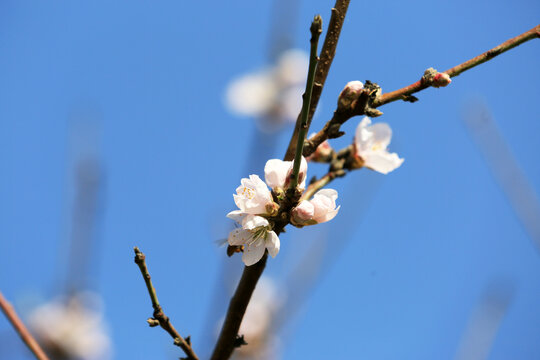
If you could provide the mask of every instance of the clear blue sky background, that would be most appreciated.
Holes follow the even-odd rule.
[[[102,163],[105,178],[97,234],[100,241],[89,255],[94,263],[90,286],[103,294],[117,359],[177,358],[180,354],[163,331],[146,327],[145,319],[152,313],[145,289],[132,258],[132,247],[138,245],[145,253],[163,305],[182,333],[191,333],[195,348],[204,355],[208,343],[208,316],[225,254],[213,241],[225,237],[231,226],[224,215],[234,208],[232,195],[245,171],[255,123],[229,114],[222,101],[228,81],[267,63],[271,1],[198,2],[194,1],[90,1],[38,2],[1,1],[0,10],[0,289],[24,314],[28,297],[50,298],[62,291],[74,195],[73,174],[76,157],[92,147]],[[343,252],[327,251],[336,260],[311,294],[286,342],[284,359],[453,359],[471,314],[490,288],[504,288],[511,299],[493,346],[490,359],[540,359],[540,257],[462,123],[463,106],[473,98],[483,99],[534,189],[540,191],[540,127],[538,103],[540,40],[534,40],[458,77],[446,88],[424,90],[415,104],[397,102],[384,107],[380,120],[390,123],[395,133],[391,147],[406,159],[401,168],[386,176],[359,170],[331,185],[339,191],[342,208],[335,222],[311,228],[309,234],[331,232],[330,245],[346,243]],[[428,66],[443,71],[539,24],[540,4],[536,1],[454,1],[450,3],[423,1],[414,2],[352,1],[314,129],[318,130],[331,115],[338,93],[347,81],[371,79],[388,92],[416,81]],[[293,37],[295,46],[307,50],[309,21],[319,12],[327,25],[333,1],[301,1]],[[280,256],[268,262],[268,273],[279,278],[310,240],[295,229],[283,235]],[[96,118],[98,124],[77,141],[72,141],[77,113]],[[336,142],[338,147],[347,145],[359,118],[343,126],[348,135]],[[290,128],[281,134],[274,157],[282,157]],[[10,345],[3,358],[23,359],[18,345]],[[0,318],[0,337],[12,340],[7,322]],[[325,167],[313,165],[309,174],[321,174]],[[262,175],[263,163],[251,170]],[[239,256],[225,261],[240,262]]]

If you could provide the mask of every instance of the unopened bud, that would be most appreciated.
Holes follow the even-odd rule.
[[[318,162],[326,163],[331,161],[334,150],[331,146],[327,140],[323,141],[310,156],[306,158],[307,161]]]
[[[340,94],[338,98],[338,111],[343,111],[350,110],[354,109],[357,103],[359,97],[364,87],[363,83],[359,81],[351,81],[346,85]]]
[[[451,83],[451,79],[449,75],[445,73],[438,73],[434,76],[432,84],[433,87],[444,87],[450,84]]]
[[[442,87],[444,87],[451,83],[451,79],[449,75],[445,73],[441,73],[437,71],[437,70],[433,68],[428,68],[424,73],[423,78],[422,76],[422,81],[426,82],[429,85],[437,88]]]
[[[277,215],[277,214],[279,210],[279,205],[272,201],[272,202],[267,203],[265,206],[266,214],[273,216]]]
[[[291,215],[291,223],[296,226],[301,226],[310,225],[314,223],[313,219],[314,213],[314,207],[308,200],[302,200],[299,205],[292,210]]]

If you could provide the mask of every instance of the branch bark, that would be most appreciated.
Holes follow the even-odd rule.
[[[152,304],[154,310],[153,314],[153,318],[148,319],[148,324],[152,327],[159,325],[160,326],[171,335],[174,340],[174,344],[180,347],[187,356],[186,360],[198,360],[197,356],[191,347],[191,343],[189,337],[183,338],[174,327],[170,321],[169,317],[165,315],[161,306],[158,301],[157,294],[151,280],[151,277],[148,271],[145,260],[145,255],[136,247],[134,248],[135,256],[134,262],[138,265],[146,285]]]
[[[13,307],[5,298],[0,291],[0,307],[5,315],[21,338],[26,345],[38,360],[49,360],[48,356],[47,356],[38,343],[26,327],[15,311]]]
[[[334,58],[338,42],[350,1],[351,0],[337,0],[333,9],[328,28],[320,55],[320,59],[315,76],[314,83],[310,105],[310,110],[308,114],[308,129],[310,125],[321,95],[327,77]],[[298,120],[283,160],[290,161],[294,158],[300,128],[300,121]]]

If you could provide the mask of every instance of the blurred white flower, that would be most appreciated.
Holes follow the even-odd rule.
[[[276,125],[280,125],[283,121],[295,122],[302,106],[302,94],[304,90],[308,66],[308,56],[304,51],[292,49],[283,53],[278,60],[277,64],[254,73],[244,75],[232,81],[228,86],[226,92],[226,104],[231,111],[244,116],[267,117]]]
[[[243,228],[237,228],[230,232],[228,239],[229,246],[244,246],[242,259],[246,266],[250,266],[258,262],[263,256],[266,249],[272,257],[276,256],[280,248],[280,241],[277,235],[271,228],[268,220],[260,216],[250,214],[246,214],[239,211],[234,211],[226,215],[230,218],[241,224]]]
[[[99,298],[95,295],[87,293],[80,293],[67,299],[56,299],[35,309],[29,316],[29,325],[45,348],[63,358],[74,359],[105,359],[110,358],[111,343],[103,319],[102,311],[89,307],[89,303],[95,303]]]
[[[392,135],[392,131],[389,125],[385,123],[378,123],[371,126],[371,120],[365,116],[358,126],[356,130],[354,141],[355,154],[360,162],[359,167],[363,166],[384,174],[386,174],[396,169],[403,163],[404,159],[398,157],[397,153],[389,153],[387,148],[391,141]]]
[[[268,186],[274,189],[286,189],[289,184],[289,180],[293,167],[293,161],[283,161],[279,159],[272,159],[267,161],[264,169],[265,175],[265,180]],[[303,189],[305,188],[307,169],[307,160],[302,156],[301,161],[298,181],[299,187]]]
[[[235,352],[239,358],[246,359],[250,359],[265,360],[276,359],[279,351],[278,347],[279,343],[274,333],[273,324],[276,315],[282,307],[284,302],[284,296],[282,292],[278,292],[276,285],[270,278],[263,276],[258,283],[248,306],[239,331],[239,334],[243,335],[249,346],[242,346]]]

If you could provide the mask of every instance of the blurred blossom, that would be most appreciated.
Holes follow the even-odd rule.
[[[392,131],[389,125],[385,123],[379,123],[371,125],[371,120],[365,116],[358,126],[356,130],[354,141],[355,156],[358,163],[356,167],[366,167],[381,173],[386,174],[396,169],[403,163],[404,159],[398,157],[397,153],[390,153],[387,148],[391,141],[392,135]]]
[[[35,309],[30,315],[28,321],[29,325],[44,348],[54,359],[110,359],[111,345],[101,309],[101,300],[96,294],[86,293],[79,293],[68,298],[58,298]]]
[[[239,115],[263,118],[267,124],[260,124],[271,130],[277,130],[285,122],[295,122],[302,106],[302,94],[304,90],[308,66],[308,55],[301,50],[292,49],[282,53],[276,64],[253,73],[247,74],[233,80],[228,86],[226,92],[226,104],[230,111]]]
[[[240,347],[236,352],[236,358],[264,360],[277,359],[279,351],[279,343],[274,333],[273,325],[273,321],[277,313],[281,308],[284,302],[284,297],[282,293],[278,294],[276,285],[270,278],[262,276],[255,290],[247,309],[238,334],[244,335],[244,339],[249,345]]]

